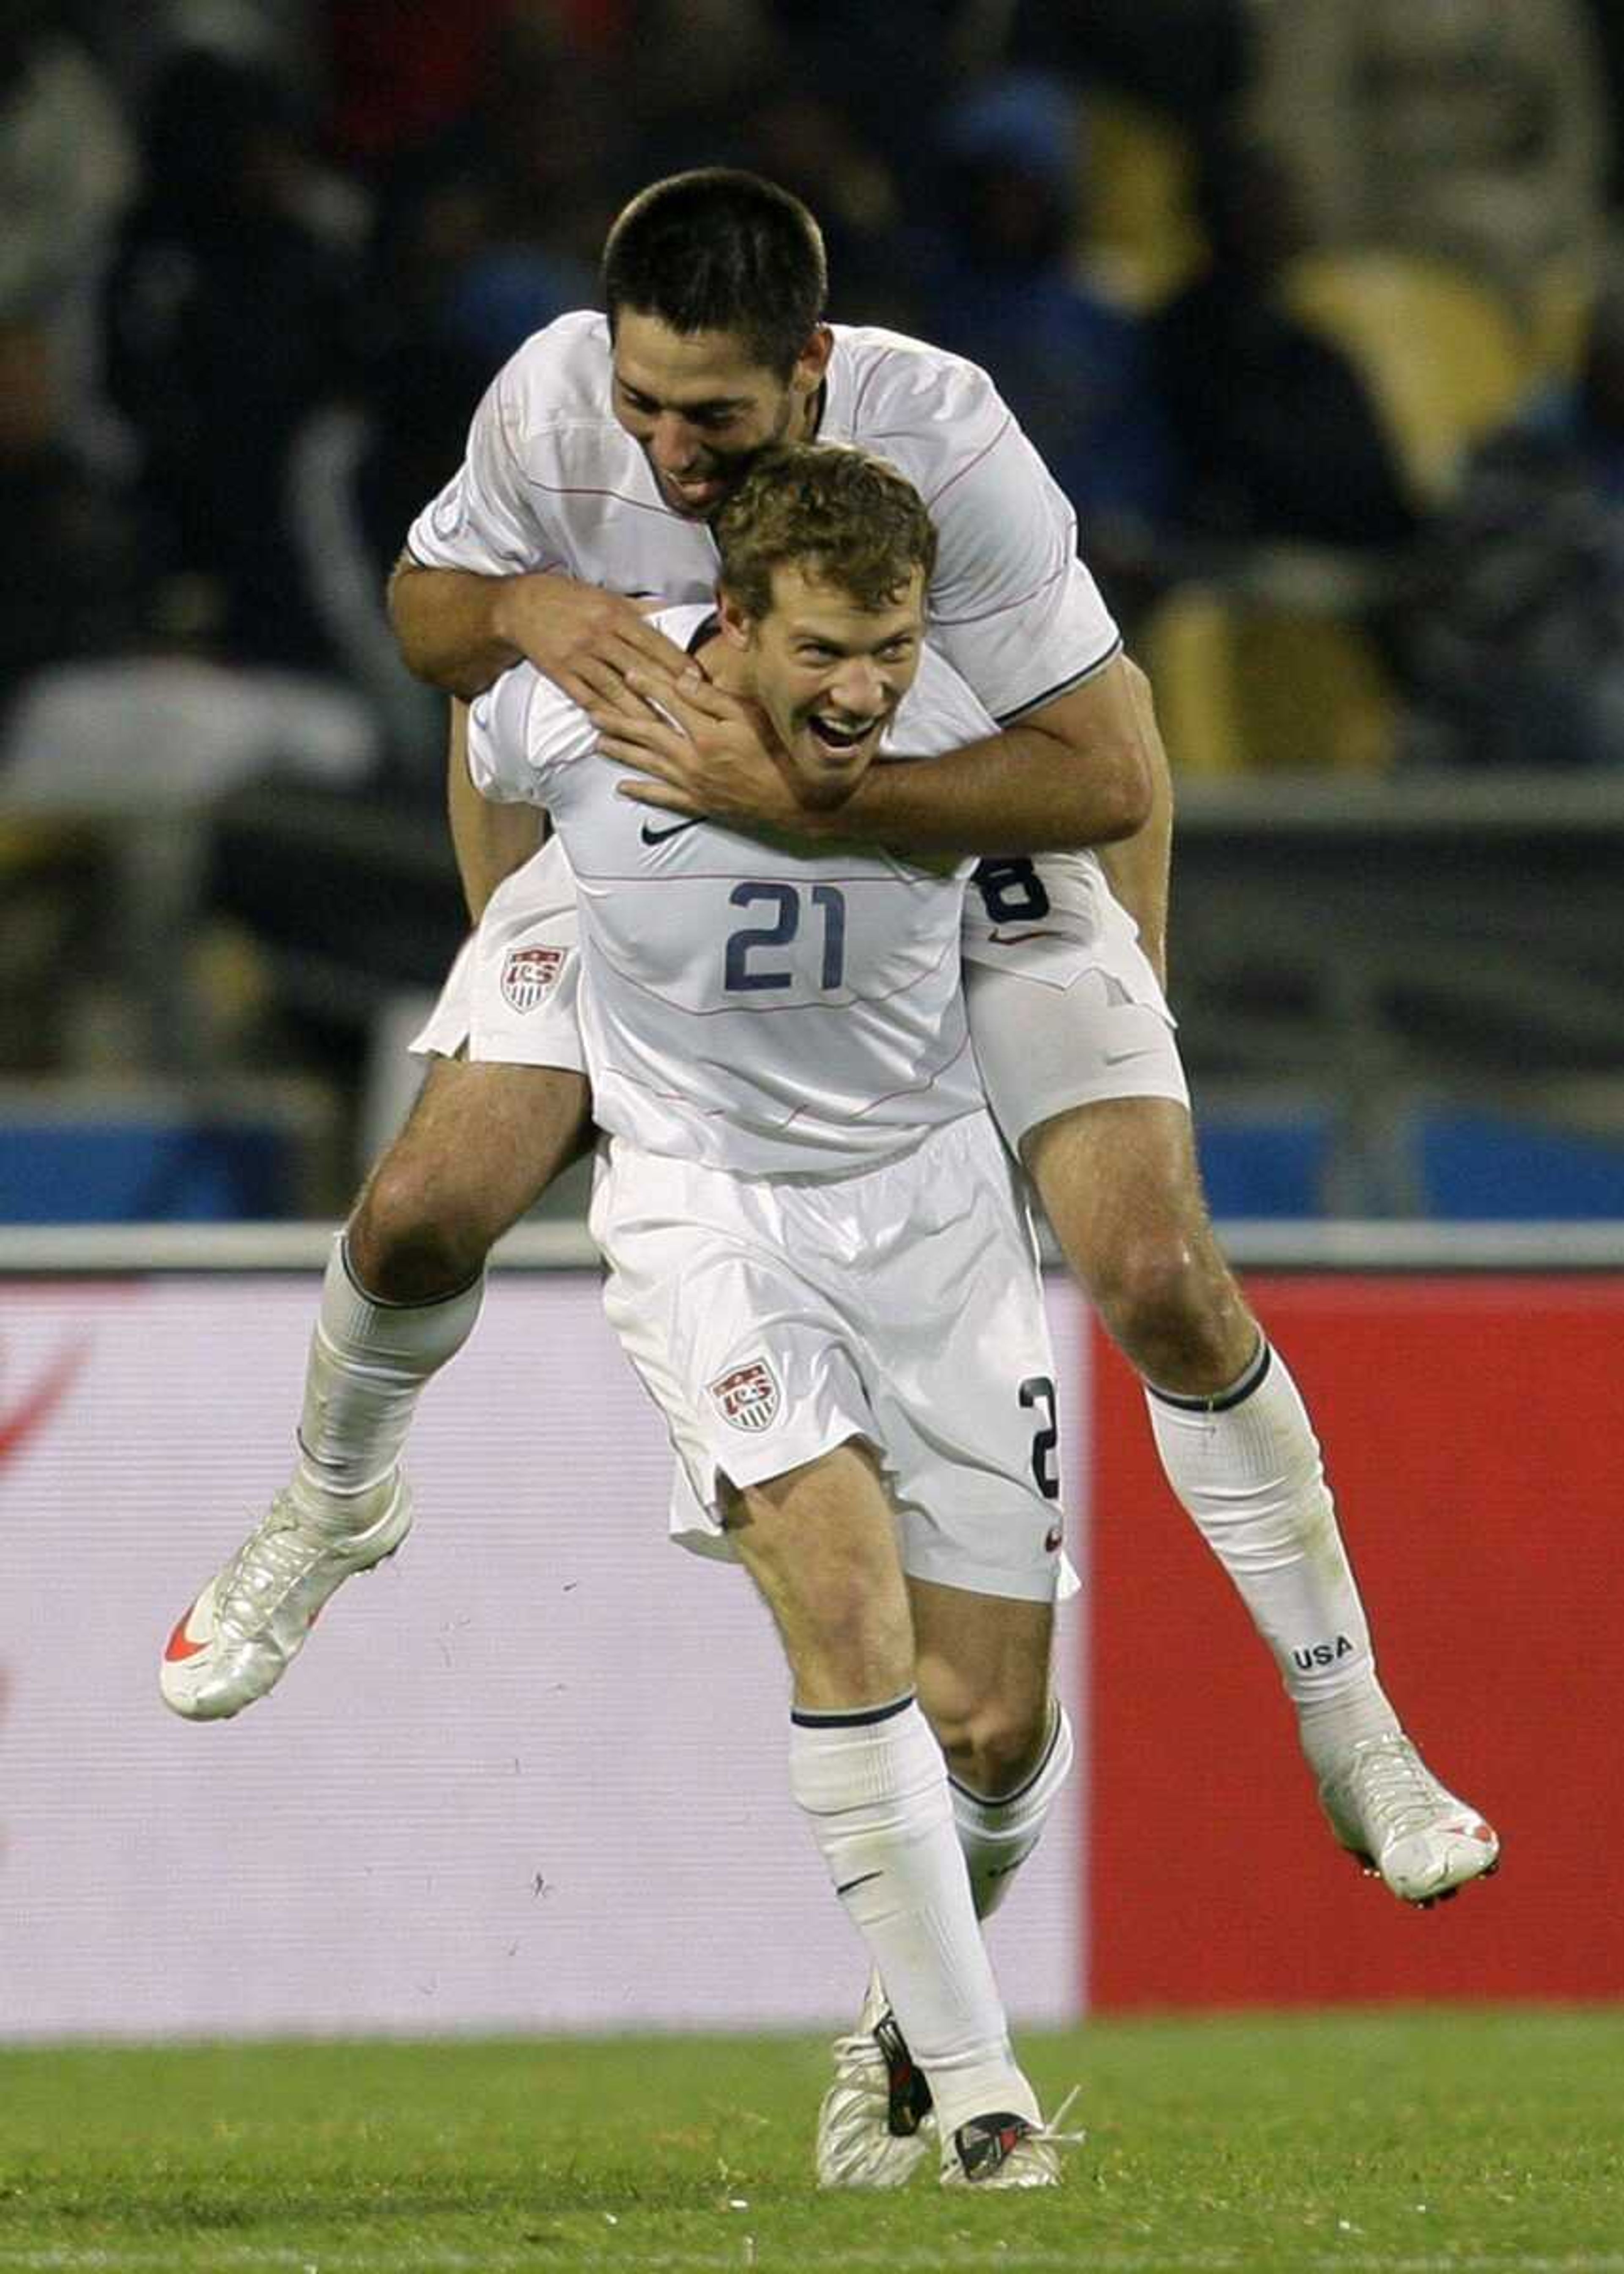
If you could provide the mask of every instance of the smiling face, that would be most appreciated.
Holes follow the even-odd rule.
[[[756,456],[771,444],[802,440],[812,424],[813,407],[828,361],[832,336],[822,327],[815,330],[786,380],[758,364],[741,341],[727,332],[680,333],[653,315],[628,307],[620,311],[614,326],[612,396],[616,418],[643,450],[665,503],[685,518],[707,519],[743,478]]]
[[[844,800],[876,757],[881,738],[918,674],[925,623],[925,576],[917,567],[897,593],[876,606],[865,606],[812,563],[781,563],[771,571],[772,605],[766,613],[752,618],[724,589],[718,596],[723,634],[740,659],[741,682],[763,707],[786,751],[793,769],[810,802],[833,805]]]

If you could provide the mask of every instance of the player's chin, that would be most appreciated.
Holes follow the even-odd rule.
[[[663,498],[671,509],[682,517],[704,522],[717,512],[726,499],[733,484],[723,478],[713,477],[694,483],[680,483],[674,478],[660,475],[658,484]]]
[[[850,756],[835,760],[821,749],[795,767],[797,791],[801,802],[811,810],[832,810],[846,802],[868,769],[871,753],[866,745]]]

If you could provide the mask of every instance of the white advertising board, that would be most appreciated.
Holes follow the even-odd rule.
[[[741,1574],[690,1558],[664,1539],[669,1459],[663,1432],[603,1322],[592,1274],[498,1274],[475,1341],[426,1395],[412,1447],[417,1527],[396,1561],[341,1592],[286,1683],[237,1721],[193,1728],[162,1708],[155,1665],[172,1622],[285,1478],[316,1284],[307,1273],[0,1282],[0,2037],[822,2026],[855,2010],[865,1963],[786,1789],[786,1683],[766,1619]],[[992,1937],[1011,2010],[1031,2022],[1072,2018],[1083,1999],[1081,1770]],[[1077,1421],[1086,1346],[1077,1306],[1053,1296],[1073,1552],[1083,1562]],[[1061,1680],[1079,1700],[1081,1616],[1063,1618]]]

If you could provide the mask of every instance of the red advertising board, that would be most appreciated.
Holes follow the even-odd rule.
[[[1499,1876],[1424,1915],[1401,1907],[1340,1855],[1323,1826],[1276,1675],[1222,1573],[1173,1500],[1157,1464],[1138,1384],[1116,1353],[1101,1344],[1093,1368],[1092,1775],[1088,1854],[1089,1984],[1095,2010],[1410,1999],[1624,1997],[1624,1913],[1616,1879],[1624,1841],[1624,1552],[1619,1519],[1624,1452],[1624,1282],[1612,1276],[1461,1275],[1255,1277],[1249,1291],[1313,1414],[1369,1612],[1386,1688],[1436,1772],[1492,1818],[1505,1843]]]

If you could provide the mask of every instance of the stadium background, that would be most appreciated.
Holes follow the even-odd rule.
[[[1616,590],[1623,418],[1605,382],[1617,313],[1619,11],[1602,0],[1454,10],[1463,46],[1425,54],[1368,6],[800,4],[310,7],[7,8],[0,145],[5,599],[0,754],[0,1219],[36,1228],[1,1252],[0,2035],[808,2021],[842,2007],[852,1967],[779,1794],[771,1655],[739,1588],[657,1547],[659,1450],[578,1275],[504,1278],[476,1347],[432,1399],[417,1462],[433,1514],[400,1569],[345,1595],[286,1698],[232,1732],[189,1732],[159,1716],[150,1660],[177,1600],[279,1478],[312,1278],[150,1274],[151,1243],[77,1246],[86,1226],[166,1224],[168,1263],[207,1263],[210,1222],[331,1218],[408,1093],[399,1037],[456,939],[460,913],[437,811],[438,712],[392,666],[378,595],[408,512],[448,467],[477,388],[518,336],[591,292],[590,252],[625,191],[675,164],[736,158],[805,187],[830,225],[837,314],[904,322],[983,356],[1074,492],[1088,553],[1155,681],[1181,789],[1173,972],[1217,1210],[1255,1227],[1241,1260],[1391,1254],[1347,1219],[1411,1231],[1408,1269],[1259,1277],[1258,1299],[1311,1394],[1397,1693],[1439,1762],[1503,1824],[1508,1863],[1496,1886],[1421,1920],[1361,1889],[1320,1834],[1270,1675],[1165,1498],[1130,1383],[1056,1289],[1071,1395],[1070,1491],[1091,1587],[1067,1642],[1088,1772],[1000,1935],[1024,2013],[1355,1998],[1624,1996],[1624,1933],[1600,1868],[1623,1827],[1605,1743],[1620,1721],[1617,1356],[1624,1277],[1624,947]],[[1210,255],[1250,293],[1273,387],[1320,343],[1294,462],[1218,417],[1239,350],[1193,289]],[[716,1962],[711,1840],[734,1888],[793,1927],[798,1964],[741,1983]],[[1320,179],[1315,158],[1365,149],[1372,87],[1417,136],[1356,180]],[[1304,213],[1289,249],[1257,236],[1259,151]],[[195,1869],[197,1825],[232,1858],[227,1890]],[[603,1950],[605,1886],[643,1898]],[[240,1965],[246,1921],[264,1922],[266,1963]]]

